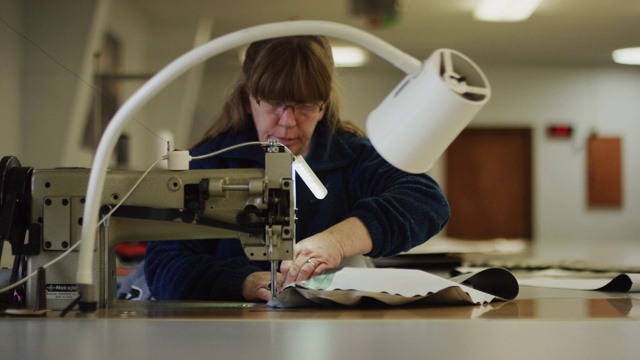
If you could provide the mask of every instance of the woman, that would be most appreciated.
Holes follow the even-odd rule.
[[[278,282],[285,284],[305,280],[326,270],[338,267],[342,260],[357,255],[376,257],[391,256],[421,244],[441,230],[449,219],[448,204],[437,184],[429,176],[409,174],[395,168],[382,159],[359,129],[341,120],[335,84],[335,69],[328,40],[320,36],[296,36],[262,41],[251,44],[246,53],[241,75],[233,87],[218,119],[191,151],[194,156],[208,153],[239,143],[275,138],[297,155],[302,155],[330,192],[324,200],[316,200],[305,186],[297,186],[297,241],[293,261],[282,261]],[[157,299],[187,299],[267,301],[271,298],[269,262],[252,262],[245,255],[238,239],[226,240],[152,242],[147,248],[145,274],[153,296]],[[245,147],[191,163],[192,169],[215,168],[247,168],[264,167],[264,151],[257,147]]]

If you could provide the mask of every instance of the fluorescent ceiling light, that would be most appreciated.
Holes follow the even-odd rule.
[[[337,46],[333,45],[332,48],[334,63],[336,67],[357,67],[366,65],[369,61],[369,52],[358,46],[345,46],[341,45]],[[247,45],[239,50],[239,55],[238,53],[240,64],[244,61],[245,54],[248,47]]]
[[[474,18],[482,21],[511,22],[522,21],[528,19],[538,6],[542,0],[479,0],[479,1],[474,9]]]
[[[369,57],[369,53],[361,48],[356,46],[333,46],[332,51],[335,65],[338,67],[355,67],[362,66],[368,63]]]
[[[640,65],[640,47],[633,47],[631,48],[624,48],[613,51],[612,56],[613,59],[616,63],[630,65]]]

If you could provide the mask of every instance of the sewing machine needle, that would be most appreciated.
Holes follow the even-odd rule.
[[[271,264],[271,293],[273,299],[277,296],[277,267],[278,261],[272,259]]]

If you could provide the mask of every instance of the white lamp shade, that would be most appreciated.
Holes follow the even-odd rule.
[[[368,117],[366,126],[367,134],[379,154],[395,167],[411,173],[423,173],[429,169],[457,136],[487,102],[490,96],[490,87],[487,79],[480,69],[468,58],[459,52],[447,49],[439,49],[426,60],[419,74],[407,76]]]

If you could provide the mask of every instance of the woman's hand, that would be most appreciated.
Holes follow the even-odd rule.
[[[341,247],[338,240],[326,234],[326,231],[305,239],[299,242],[294,245],[294,259],[291,261],[283,261],[279,269],[284,276],[284,285],[294,282],[303,281],[313,276],[320,274],[325,270],[334,268],[338,266],[343,257]]]
[[[290,261],[282,261],[280,271],[284,276],[284,287],[290,283],[303,281],[320,274],[324,271],[338,267],[342,259],[351,256],[364,254],[371,251],[372,243],[368,231],[362,222],[356,218],[349,218],[322,232],[300,241],[294,245],[294,259]]]
[[[257,301],[269,301],[272,299],[271,286],[276,286],[278,293],[282,288],[281,284],[284,278],[281,274],[277,274],[277,284],[273,285],[271,283],[271,273],[267,271],[262,271],[260,272],[255,272],[249,275],[244,281],[242,287],[242,294],[245,300],[254,302]]]

